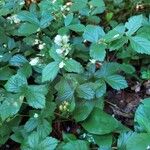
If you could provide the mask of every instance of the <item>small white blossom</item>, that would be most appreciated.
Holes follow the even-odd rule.
[[[63,68],[65,64],[63,61],[59,64],[59,68]]]
[[[43,43],[41,45],[40,43],[38,47],[40,50],[44,49],[45,45],[47,44]]]
[[[16,14],[10,17],[14,23],[20,23],[20,20]]]
[[[3,44],[3,47],[6,48],[8,46],[5,44]]]
[[[36,39],[35,38],[34,45],[35,45],[39,44],[40,40]]]
[[[39,116],[36,112],[34,115],[34,118],[38,118]]]
[[[96,60],[94,59],[90,59],[90,62],[93,64],[97,63],[96,62]]]
[[[115,34],[113,38],[117,38],[121,35],[117,34],[116,35]]]
[[[56,49],[56,53],[58,54],[62,54],[63,53],[63,49]]]
[[[56,1],[57,0],[52,0],[53,5]]]
[[[25,4],[25,1],[24,0],[19,3],[20,6]]]
[[[150,150],[150,145],[148,145],[147,148],[147,150]]]
[[[64,44],[67,44],[69,41],[69,37],[67,35],[63,35],[65,36],[62,36],[62,40]]]
[[[40,28],[38,28],[37,31],[38,33],[40,30]]]
[[[58,35],[57,35],[54,40],[55,44],[59,45],[60,47],[62,44],[62,36]]]
[[[68,55],[70,49],[66,49],[64,54],[65,56]]]
[[[40,60],[39,57],[34,57],[36,58],[31,59],[31,61],[29,62],[31,66],[34,66],[38,64]]]
[[[3,55],[0,55],[0,58],[3,58]]]
[[[12,104],[16,107],[19,105],[17,104],[19,103],[15,102]]]

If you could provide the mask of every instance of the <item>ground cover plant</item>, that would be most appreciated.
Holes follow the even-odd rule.
[[[48,0],[0,0],[0,106],[0,150],[7,150],[80,150],[150,150],[150,14],[150,0]]]

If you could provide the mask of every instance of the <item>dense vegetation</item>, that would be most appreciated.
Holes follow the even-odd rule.
[[[150,14],[150,0],[62,0],[0,0],[0,106],[0,145],[2,150],[72,150],[88,150],[92,149],[105,150],[110,150],[114,149],[123,150],[150,150]]]

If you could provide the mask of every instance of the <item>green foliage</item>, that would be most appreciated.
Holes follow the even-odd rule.
[[[109,91],[119,92],[122,90],[129,90],[130,82],[135,79],[142,83],[150,79],[149,61],[150,49],[150,20],[146,11],[142,12],[135,11],[133,8],[137,8],[140,4],[147,9],[149,2],[130,1],[116,0],[74,0],[70,1],[62,0],[36,0],[32,1],[24,0],[1,0],[0,3],[0,103],[0,149],[5,149],[5,145],[9,145],[12,141],[19,145],[17,149],[26,150],[68,150],[73,149],[77,150],[102,149],[112,149],[116,142],[118,149],[122,150],[145,149],[150,145],[149,141],[150,137],[150,98],[144,99],[136,111],[134,119],[134,131],[130,130],[126,127],[114,117],[107,113],[106,97]]]

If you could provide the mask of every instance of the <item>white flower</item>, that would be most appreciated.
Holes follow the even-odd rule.
[[[35,45],[39,44],[40,40],[36,39],[35,38],[34,45]]]
[[[12,104],[16,107],[19,105],[17,104],[19,103],[15,102]]]
[[[3,44],[3,47],[6,48],[8,46],[5,44]]]
[[[97,63],[96,62],[96,60],[94,59],[90,59],[90,62],[93,64]]]
[[[40,43],[38,47],[40,50],[44,49],[45,45],[47,44],[43,43],[41,45]]]
[[[62,36],[58,35],[57,35],[54,40],[55,44],[59,45],[60,47],[62,44]]]
[[[65,56],[68,55],[70,49],[66,49],[64,54]]]
[[[12,19],[14,22],[15,23],[20,23],[20,20],[17,15],[13,15],[12,18]]]
[[[56,1],[57,0],[52,0],[53,5]]]
[[[36,113],[34,114],[34,118],[38,118],[39,115]]]
[[[31,61],[29,62],[31,66],[34,66],[38,64],[40,60],[39,57],[34,57],[36,58],[31,59]]]
[[[63,53],[63,49],[56,49],[56,53],[58,54],[62,54]]]
[[[3,58],[3,55],[0,55],[0,58]]]
[[[114,38],[116,38],[120,36],[121,35],[118,34],[114,35],[113,39]]]
[[[148,145],[147,148],[147,150],[150,150],[150,145]]]
[[[63,35],[65,36],[62,36],[62,40],[64,44],[67,44],[69,41],[69,37],[67,35]]]
[[[63,68],[65,64],[63,61],[59,64],[59,68]]]
[[[25,4],[24,0],[20,2],[19,5],[24,5]]]

